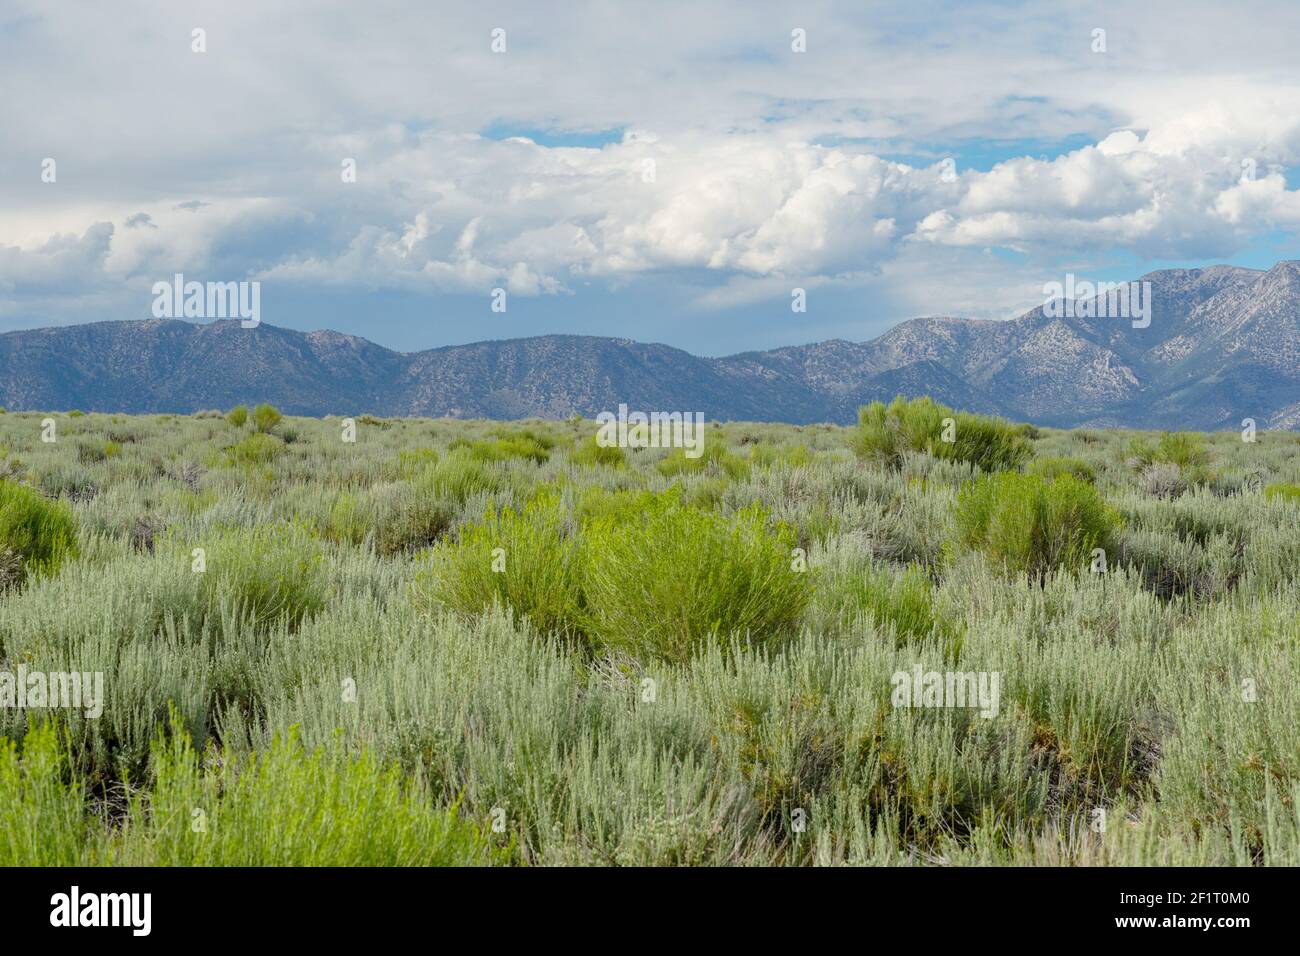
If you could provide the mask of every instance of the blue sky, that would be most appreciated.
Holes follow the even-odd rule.
[[[130,0],[114,4],[8,2],[0,20],[0,331],[74,322],[150,318],[153,283],[181,272],[195,281],[261,281],[263,322],[306,330],[331,327],[404,350],[523,335],[562,333],[623,336],[716,355],[830,338],[867,339],[916,314],[1010,318],[1041,302],[1043,285],[1065,277],[1118,280],[1159,268],[1231,263],[1259,268],[1300,255],[1300,76],[1293,67],[1300,15],[1296,4],[1126,3],[662,3],[654,5],[396,2],[248,4]],[[807,312],[790,311],[792,290],[805,289]],[[507,311],[491,312],[493,289],[506,290]],[[355,183],[340,175],[344,161],[356,161]]]

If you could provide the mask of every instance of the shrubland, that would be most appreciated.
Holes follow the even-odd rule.
[[[0,415],[0,672],[102,672],[103,713],[0,706],[0,864],[178,865],[693,864],[1079,865],[1300,864],[1300,682],[1300,436],[1031,429],[917,400],[867,406],[856,428],[730,423],[707,427],[703,452],[600,447],[593,422],[487,422],[354,417],[355,443],[338,419],[305,419],[249,408],[190,416],[58,415],[58,441],[41,442],[41,412]],[[899,705],[895,677],[934,671],[1000,676],[997,709]]]

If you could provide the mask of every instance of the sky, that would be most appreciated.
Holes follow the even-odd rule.
[[[191,282],[260,282],[262,322],[302,330],[334,328],[402,351],[555,332],[625,337],[716,355],[838,338],[864,342],[915,315],[1010,319],[1042,302],[1047,282],[1131,279],[1154,269],[1229,263],[1259,268],[1300,255],[1300,5],[1293,2],[761,2],[333,2],[6,0],[0,7],[0,331],[153,316],[153,285],[181,273]],[[792,311],[794,290],[802,289],[806,311]]]

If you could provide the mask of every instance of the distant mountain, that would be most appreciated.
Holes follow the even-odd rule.
[[[304,333],[266,325],[246,330],[233,320],[201,325],[172,320],[118,321],[0,334],[0,405],[15,409],[185,413],[267,400],[291,415],[356,414],[474,418],[593,416],[622,404],[645,411],[703,411],[709,419],[851,423],[861,403],[926,393],[951,406],[1047,425],[1204,429],[1235,428],[1248,416],[1264,428],[1300,429],[1300,261],[1283,261],[1266,272],[1227,266],[1148,273],[1153,312],[1149,328],[1134,328],[1128,319],[1052,315],[1042,306],[1008,322],[945,317],[909,319],[869,343],[833,341],[705,359],[671,347],[615,338],[562,335],[485,342],[404,354],[331,330]]]

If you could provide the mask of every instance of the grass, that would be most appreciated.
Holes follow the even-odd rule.
[[[481,422],[356,418],[356,442],[341,441],[342,422],[286,417],[259,433],[250,416],[61,416],[57,442],[41,441],[41,412],[0,415],[0,574],[0,705],[7,672],[103,672],[104,713],[0,706],[0,864],[171,865],[611,865],[1300,865],[1300,687],[1295,678],[1300,632],[1300,437],[1288,433],[1177,435],[1023,429],[916,402],[864,411],[867,427],[710,424],[699,459],[664,449],[598,449],[594,422]],[[893,705],[892,676],[921,669],[1001,675],[999,712]],[[1089,827],[1099,807],[1113,824],[1100,834]]]

